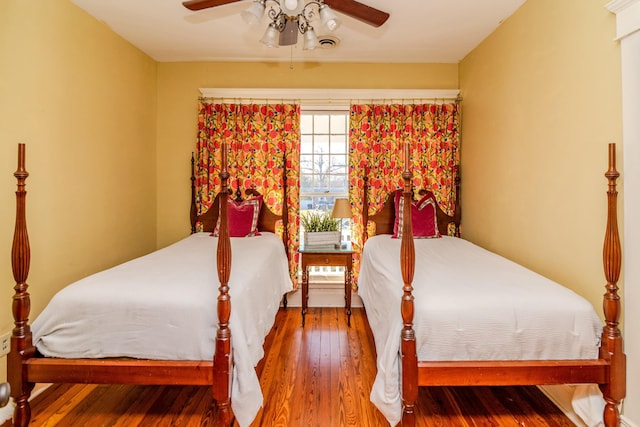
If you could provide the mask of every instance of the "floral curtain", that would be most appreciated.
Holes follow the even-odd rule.
[[[276,214],[282,214],[283,198],[286,197],[288,206],[288,238],[287,246],[290,262],[289,266],[292,279],[297,283],[299,231],[299,173],[300,107],[296,104],[263,104],[217,103],[211,99],[199,99],[198,132],[196,154],[196,203],[199,215],[208,210],[220,189],[221,146],[224,140],[229,146],[228,161],[228,170],[230,174],[230,188],[235,192],[240,185],[241,190],[253,188],[264,195],[264,203]],[[282,169],[285,162],[287,171],[286,182],[286,194],[283,194],[284,182]]]
[[[403,144],[407,141],[410,145],[410,168],[413,174],[413,186],[416,191],[422,188],[431,190],[436,197],[441,208],[449,214],[453,214],[455,203],[455,175],[459,166],[459,124],[460,120],[459,105],[455,103],[435,103],[431,104],[402,104],[380,105],[368,104],[352,105],[350,111],[349,159],[350,201],[353,209],[352,228],[352,239],[355,252],[354,261],[355,277],[357,281],[363,233],[362,212],[364,192],[364,179],[365,168],[369,168],[369,190],[370,212],[374,213],[381,208],[388,194],[402,187],[403,155]]]

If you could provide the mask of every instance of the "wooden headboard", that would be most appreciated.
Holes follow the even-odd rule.
[[[276,232],[277,221],[282,220],[282,225],[286,230],[286,215],[277,215],[263,203],[260,212],[258,220],[258,231]],[[195,217],[195,222],[190,223],[194,232],[197,221],[201,223],[205,232],[213,232],[218,219],[219,209],[219,203],[220,193],[215,198],[213,203],[209,210],[203,214]],[[239,191],[235,192],[234,200],[239,201],[245,200],[249,198],[258,196],[261,194],[252,188],[245,191],[244,199]],[[283,208],[284,213],[287,206],[285,201]]]
[[[364,242],[368,237],[368,231],[366,225],[370,220],[375,223],[375,234],[393,234],[393,230],[395,219],[394,192],[389,193],[383,207],[374,215],[369,215],[369,210],[368,177],[364,176],[364,183],[363,213],[364,235]],[[455,183],[456,200],[455,203],[455,210],[453,215],[446,214],[436,202],[436,212],[439,232],[443,235],[448,235],[449,224],[454,224],[455,228],[455,235],[460,238],[460,225],[461,211],[459,202],[460,198],[460,180],[456,176]],[[421,196],[429,195],[437,200],[431,191],[423,190],[418,191]]]
[[[191,164],[191,208],[190,213],[191,231],[193,234],[196,230],[196,225],[199,221],[203,226],[203,231],[208,232],[213,232],[217,223],[219,211],[219,201],[221,193],[217,194],[211,207],[203,215],[197,215],[195,187],[195,159],[192,153]],[[261,209],[258,221],[258,231],[263,231],[275,233],[277,224],[280,220],[283,231],[283,239],[286,247],[288,228],[288,213],[286,178],[286,160],[282,169],[283,183],[283,205],[282,210],[283,214],[277,215],[263,203]],[[244,199],[261,195],[254,189],[245,189]],[[234,197],[237,202],[243,200],[243,196],[240,190],[241,186],[239,182]],[[229,196],[234,195],[229,188]]]

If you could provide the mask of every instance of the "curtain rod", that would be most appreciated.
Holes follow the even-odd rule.
[[[316,105],[329,106],[333,104],[345,105],[355,102],[367,102],[382,101],[386,103],[392,102],[403,103],[409,101],[455,101],[459,99],[459,89],[332,89],[258,88],[200,88],[202,97],[241,102],[272,101],[283,101],[298,102],[302,104],[312,106]]]

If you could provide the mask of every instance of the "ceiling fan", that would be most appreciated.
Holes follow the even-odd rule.
[[[380,10],[369,6],[354,0],[325,0],[322,2],[334,10],[373,26],[378,27],[385,23],[389,17],[389,13]],[[195,11],[224,5],[237,2],[243,0],[189,0],[182,3],[186,8]]]

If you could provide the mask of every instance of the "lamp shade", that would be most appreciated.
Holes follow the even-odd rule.
[[[277,28],[275,23],[271,22],[268,27],[260,41],[269,47],[278,47],[279,37],[280,33]]]
[[[335,201],[332,213],[332,218],[351,218],[352,214],[351,207],[348,199],[339,198],[335,200]]]
[[[320,44],[318,40],[314,30],[313,27],[309,26],[306,30],[304,34],[304,39],[303,50],[311,50],[315,49],[320,46]]]
[[[320,12],[320,17],[322,24],[327,30],[332,31],[336,30],[340,26],[340,22],[335,14],[332,9],[331,9],[326,4],[321,5],[319,10]]]
[[[247,9],[241,12],[241,15],[244,21],[249,25],[255,25],[260,22],[264,14],[265,8],[265,4],[264,0],[258,0],[253,2],[251,6]]]

